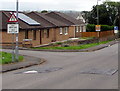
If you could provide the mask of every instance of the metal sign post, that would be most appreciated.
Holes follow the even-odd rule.
[[[18,33],[16,33],[16,46],[15,51],[16,57],[16,61],[18,61],[18,53],[19,55],[18,51],[19,53],[18,48]],[[18,20],[18,0],[17,0],[16,5],[16,16],[17,20]],[[16,23],[17,25],[18,23],[18,21]]]
[[[8,24],[7,27],[7,33],[12,34],[12,62],[16,61],[15,60],[14,45],[14,34],[19,33],[19,25],[17,24]]]
[[[14,32],[12,35],[12,61],[13,63],[15,59],[14,50]]]
[[[13,53],[12,58],[12,62],[17,61],[18,61],[18,53],[19,55],[18,50],[18,36],[19,30],[18,17],[18,0],[17,0],[16,7],[16,17],[13,12],[8,21],[9,22],[13,22],[13,24],[8,24],[7,27],[7,33],[11,33],[12,35],[12,51],[13,49],[12,55]],[[15,53],[14,52],[14,34],[16,34],[16,42]],[[15,54],[15,58],[14,55],[14,53]],[[13,59],[16,58],[16,60]],[[14,24],[15,23],[17,24]]]

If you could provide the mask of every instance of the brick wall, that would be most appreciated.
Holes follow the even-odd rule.
[[[31,41],[33,42],[31,42],[33,47],[34,46],[40,45],[40,30],[31,30],[30,32],[29,30],[28,38],[33,40]],[[36,31],[36,39],[34,39],[34,33],[32,32]]]
[[[63,27],[62,30],[62,34],[60,34],[60,28],[56,28],[56,41],[60,41],[69,39],[69,27],[68,30],[68,34],[65,34],[65,30],[63,29],[66,27]]]
[[[47,37],[47,30],[45,29],[40,31],[43,32],[44,30],[44,35],[42,35],[42,44],[47,44],[52,42],[54,38],[53,34],[54,36],[54,29],[52,28],[50,29],[49,30],[49,37]],[[42,34],[43,34],[43,33],[42,32]]]
[[[86,27],[84,26],[70,26],[70,30],[68,31],[70,31],[69,36],[71,38],[78,37],[82,37],[82,32],[85,32],[86,31]],[[78,28],[78,29],[77,30],[77,28]]]
[[[70,26],[69,29],[69,38],[74,38],[75,36],[75,27],[74,26]]]
[[[65,34],[65,27],[62,27],[62,34],[60,34],[60,28],[50,28],[49,30],[49,34],[47,37],[47,29],[39,30],[29,30],[28,33],[28,39],[32,39],[31,43],[33,47],[34,46],[37,46],[42,44],[46,44],[50,43],[54,41],[59,41],[66,40],[72,37],[74,37],[74,32],[75,26],[70,26],[68,29],[67,34]],[[2,43],[0,43],[0,45],[4,45],[3,46],[7,45],[11,45],[12,41],[12,34],[9,34],[5,31],[1,31],[3,32],[0,32],[2,35]],[[76,32],[76,37],[82,37],[80,36],[85,37],[98,37],[98,33],[96,32],[82,32],[78,31],[80,32]],[[28,31],[26,30],[21,30],[19,33],[19,46],[22,46],[22,44],[26,43],[22,40],[25,39],[25,31]],[[114,36],[114,35],[113,31],[103,31],[105,32],[100,32],[100,37],[113,36]],[[36,31],[36,39],[34,39],[34,31]],[[14,42],[15,40],[15,34],[14,36]]]
[[[12,40],[13,34],[9,34],[5,31],[0,31],[0,32],[2,35],[2,39],[0,45],[4,46],[8,46],[9,45],[10,46],[12,42]],[[24,36],[24,31],[20,31],[19,36],[19,43],[20,45],[19,46],[23,45],[21,44],[23,40]],[[14,35],[14,41],[15,43],[15,39],[16,37],[14,33]]]

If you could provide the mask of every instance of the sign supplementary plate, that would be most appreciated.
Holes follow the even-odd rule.
[[[19,33],[19,25],[17,24],[8,24],[7,27],[7,33]]]

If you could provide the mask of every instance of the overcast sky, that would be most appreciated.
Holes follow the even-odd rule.
[[[90,11],[92,8],[92,6],[97,4],[97,0],[19,0],[19,10],[21,11],[25,11],[29,10],[31,11],[35,10],[33,11],[40,10],[38,11],[45,10],[65,10],[63,11],[68,10],[82,11],[86,10],[84,11]],[[15,10],[16,0],[0,0],[0,10]],[[104,1],[106,0],[99,0],[99,4],[100,4]],[[120,1],[120,0],[111,0],[114,1]]]

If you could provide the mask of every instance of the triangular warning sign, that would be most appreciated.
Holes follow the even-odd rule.
[[[13,12],[8,21],[9,22],[18,22],[18,21],[15,15],[14,14]]]

